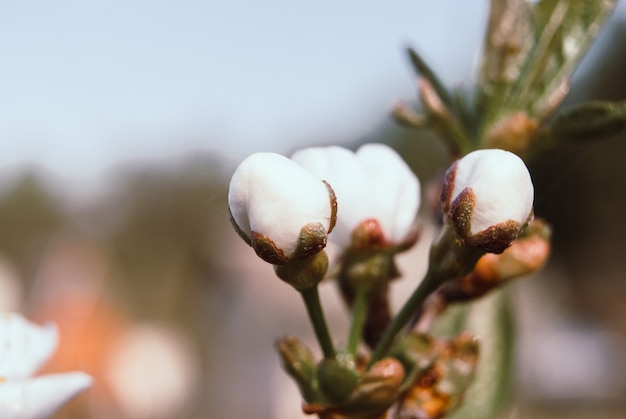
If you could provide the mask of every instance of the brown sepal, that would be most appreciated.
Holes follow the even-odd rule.
[[[488,253],[492,253],[499,254],[509,247],[513,241],[518,237],[522,229],[522,225],[518,222],[513,220],[508,220],[492,226],[466,239],[469,244],[475,247],[479,248]]]
[[[311,256],[319,252],[324,249],[327,243],[328,231],[321,223],[308,223],[301,229],[297,247],[294,255],[294,259],[303,259]]]
[[[329,183],[325,181],[323,181],[328,191],[330,200],[331,212],[327,234],[329,234],[334,228],[336,224],[338,207],[336,195],[333,189]]]
[[[474,192],[471,187],[465,187],[459,194],[450,205],[449,212],[450,222],[456,232],[462,239],[467,240],[471,235],[471,219],[476,199]]]
[[[251,234],[251,240],[250,244],[253,248],[258,256],[265,261],[275,265],[280,265],[289,262],[289,258],[285,254],[283,250],[277,247],[275,243],[268,237],[262,234],[252,231]]]
[[[443,213],[447,214],[450,208],[451,195],[454,187],[458,163],[457,159],[452,165],[445,173],[444,180],[442,184],[441,189],[440,199]]]

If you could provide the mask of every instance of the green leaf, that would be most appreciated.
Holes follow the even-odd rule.
[[[450,94],[444,85],[439,79],[434,72],[426,63],[420,55],[412,48],[408,46],[407,50],[411,62],[417,75],[419,75],[427,80],[433,87],[435,91],[444,104],[449,108],[452,106],[452,100]]]
[[[486,116],[483,126],[483,132],[502,117],[517,111],[524,111],[532,119],[543,120],[557,107],[569,90],[569,79],[574,69],[614,8],[616,0],[541,0],[529,11],[527,2],[519,0],[492,0],[492,10],[485,45],[485,60],[482,67],[481,82],[485,84],[481,89],[480,103]],[[507,22],[516,20],[511,17],[517,14],[521,17],[507,30]]]
[[[456,158],[468,153],[475,149],[468,132],[468,127],[463,125],[458,117],[458,113],[445,104],[437,91],[428,79],[422,79],[419,83],[418,88],[421,101],[427,117],[427,123],[434,132],[438,134],[448,148],[450,155]],[[460,102],[460,98],[455,101]]]
[[[409,47],[408,51],[410,60],[417,74],[422,76],[418,86],[420,98],[426,114],[426,121],[418,123],[429,127],[438,134],[448,148],[451,155],[456,158],[475,149],[470,134],[473,130],[471,125],[467,123],[469,112],[462,96],[456,91],[454,97],[446,88],[437,76],[416,51]]]
[[[530,87],[529,98],[529,115],[541,118],[553,110],[567,93],[569,79],[573,70],[598,34],[604,22],[614,8],[617,0],[542,0],[534,7],[535,29],[535,44],[524,74],[518,85],[518,93]]]
[[[547,129],[548,141],[552,144],[581,143],[603,139],[626,131],[626,101],[620,102],[607,102],[597,101],[587,103],[567,109],[557,115]]]
[[[508,91],[520,76],[524,64],[526,60],[532,44],[532,33],[531,10],[526,0],[492,0],[486,34],[483,49],[483,58],[479,80],[479,95],[478,106],[484,108],[487,122],[495,120]]]
[[[497,416],[505,405],[510,394],[514,364],[513,348],[514,344],[513,322],[506,290],[500,290],[489,294],[482,299],[471,305],[465,328],[480,337],[480,352],[476,374],[474,380],[465,394],[463,402],[458,409],[447,415],[445,419],[490,419]]]

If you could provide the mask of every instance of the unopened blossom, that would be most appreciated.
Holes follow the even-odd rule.
[[[529,172],[523,161],[516,155],[507,151],[495,149],[473,151],[456,162],[447,170],[441,196],[443,210],[446,218],[458,235],[471,245],[475,246],[486,252],[500,253],[508,247],[532,218],[534,189]]]
[[[251,246],[261,258],[273,264],[283,264],[295,260],[306,258],[320,251],[325,247],[328,235],[333,228],[336,211],[336,202],[332,188],[326,183],[309,171],[285,157],[274,153],[255,153],[244,160],[238,167],[232,177],[229,188],[228,203],[232,222],[239,235]]]
[[[382,144],[365,144],[355,152],[336,146],[308,148],[295,152],[291,159],[303,166],[331,184],[337,195],[338,205],[337,224],[329,239],[343,247],[348,246],[353,240],[358,229],[362,230],[371,242],[373,235],[378,235],[377,241],[382,244],[398,244],[406,240],[414,230],[417,211],[420,203],[420,187],[418,179],[401,157],[389,146]]]
[[[29,322],[19,315],[11,313],[0,314],[0,418],[7,419],[42,419],[51,417],[60,407],[76,395],[91,386],[91,378],[86,374],[79,372],[52,374],[36,377],[31,377],[54,352],[58,339],[57,329],[52,325],[39,326]]]

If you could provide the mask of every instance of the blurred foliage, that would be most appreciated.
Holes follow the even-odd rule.
[[[148,167],[134,167],[123,170],[113,183],[112,191],[96,203],[78,212],[71,210],[68,202],[63,203],[47,186],[44,178],[34,173],[27,173],[6,188],[0,197],[0,253],[14,265],[26,286],[33,281],[45,248],[64,232],[71,232],[88,240],[97,240],[112,261],[114,273],[108,285],[136,316],[157,319],[181,319],[181,315],[193,323],[195,317],[188,312],[196,305],[188,303],[189,296],[197,296],[216,279],[213,266],[215,249],[219,244],[218,236],[225,218],[225,170],[216,156],[197,156],[174,168]]]
[[[0,251],[14,266],[20,276],[30,283],[37,269],[40,255],[50,241],[69,221],[68,217],[58,198],[50,192],[40,176],[34,172],[27,172],[0,194]]]
[[[223,222],[225,202],[224,188],[225,177],[217,157],[194,158],[174,170],[162,170],[158,168],[133,168],[120,177],[117,199],[109,199],[102,203],[99,218],[115,214],[116,221],[102,224],[114,225],[104,232],[119,269],[117,288],[123,289],[133,304],[141,308],[144,316],[169,318],[173,315],[190,308],[188,297],[200,295],[203,288],[215,279],[212,273],[216,247],[220,242],[213,236]]]

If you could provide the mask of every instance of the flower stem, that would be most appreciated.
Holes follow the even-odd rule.
[[[358,345],[360,341],[363,329],[366,319],[370,296],[369,287],[363,286],[357,286],[356,294],[352,309],[352,319],[346,348],[348,353],[354,356],[356,356]]]
[[[300,292],[305,304],[310,320],[312,324],[318,341],[320,345],[325,358],[335,358],[335,350],[320,303],[318,288],[317,285],[309,288],[301,290]]]
[[[426,276],[388,326],[385,330],[370,359],[369,366],[371,366],[378,361],[383,358],[389,349],[398,333],[409,321],[414,314],[421,306],[427,297],[443,282],[439,275],[435,275],[430,269]]]
[[[448,226],[444,226],[441,236],[433,245],[430,252],[428,272],[422,281],[392,321],[385,330],[372,355],[369,365],[370,366],[384,357],[390,348],[396,336],[404,326],[408,323],[412,316],[418,313],[427,297],[446,281],[450,279],[462,277],[472,271],[478,259],[482,256],[483,252],[457,239],[454,233]]]

